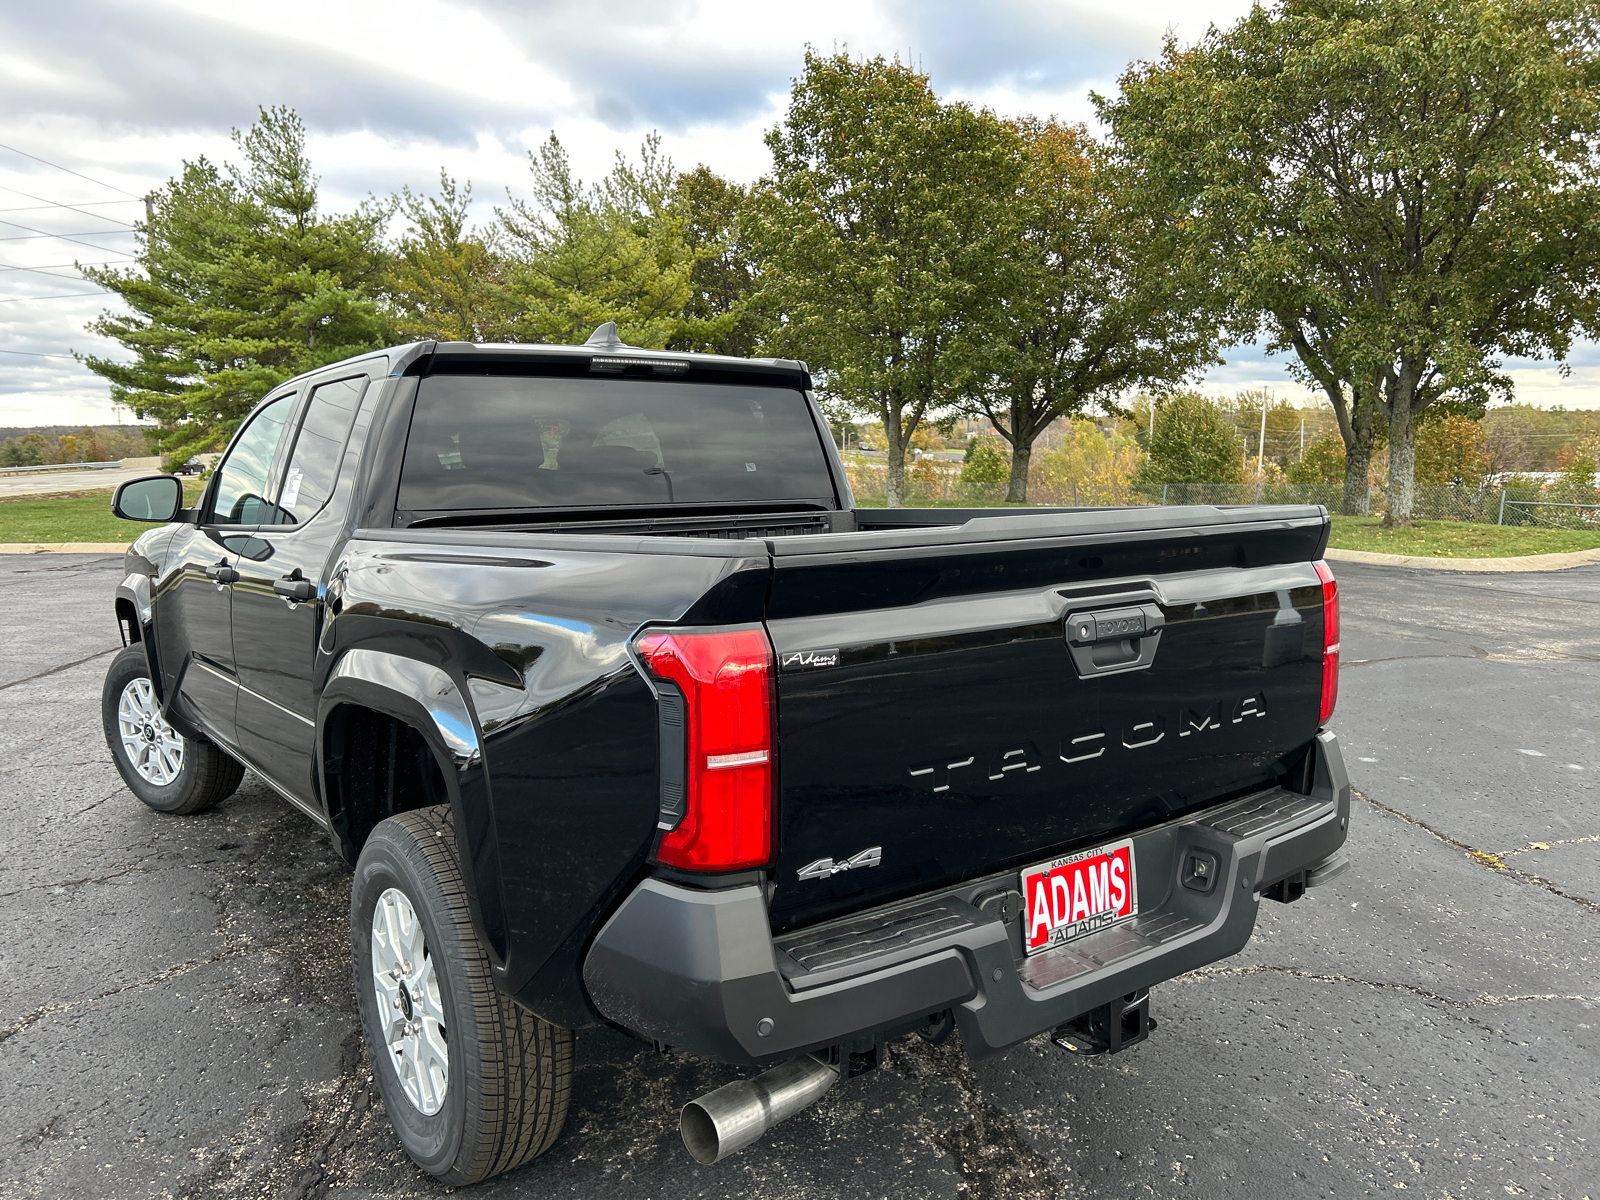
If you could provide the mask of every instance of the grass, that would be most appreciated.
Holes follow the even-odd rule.
[[[1600,548],[1600,530],[1568,530],[1447,521],[1420,521],[1408,527],[1384,530],[1380,518],[1334,516],[1330,548],[1334,548],[1431,557],[1462,558],[1487,558],[1519,556]],[[913,501],[915,507],[1003,507],[970,501]],[[883,508],[883,499],[857,498],[858,507]]]
[[[115,518],[110,511],[110,491],[44,498],[29,496],[0,499],[0,543],[113,542],[129,543],[146,528],[147,524]],[[200,483],[185,481],[185,504],[192,504],[198,498]]]
[[[1407,527],[1383,529],[1379,518],[1334,516],[1330,548],[1446,558],[1493,558],[1584,550],[1600,547],[1600,530],[1567,530],[1446,521],[1421,521]]]
[[[1385,530],[1376,518],[1334,516],[1330,547],[1434,557],[1504,557],[1600,548],[1600,530],[1563,530],[1428,520],[1409,527]],[[113,517],[109,509],[109,491],[60,497],[0,499],[0,543],[129,542],[147,526]],[[185,503],[196,502],[201,485],[198,481],[185,481]],[[975,507],[968,501],[934,501],[929,507]],[[882,507],[882,500],[858,499],[860,507]]]

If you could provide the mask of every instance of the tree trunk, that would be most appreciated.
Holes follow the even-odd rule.
[[[1372,403],[1362,404],[1358,400],[1347,433],[1341,430],[1346,446],[1346,458],[1341,511],[1345,515],[1365,515],[1370,507],[1369,475],[1374,439]]]
[[[904,460],[908,439],[902,428],[900,406],[896,404],[885,404],[882,411],[886,442],[886,508],[904,507],[905,481],[905,465]]]
[[[1389,419],[1389,468],[1383,526],[1389,528],[1411,524],[1414,505],[1415,416],[1411,403],[1415,388],[1406,378],[1402,376],[1390,406]]]
[[[1031,459],[1031,444],[1020,439],[1013,446],[1006,500],[1012,503],[1026,503]]]

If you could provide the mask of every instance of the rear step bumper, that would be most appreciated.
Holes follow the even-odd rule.
[[[710,892],[650,878],[636,889],[601,930],[584,963],[584,980],[599,1012],[626,1029],[684,1052],[736,1064],[756,1064],[834,1045],[867,1049],[877,1040],[935,1023],[944,1011],[952,1011],[969,1055],[989,1055],[1116,999],[1234,954],[1249,941],[1262,895],[1288,900],[1343,870],[1351,792],[1336,738],[1325,730],[1318,737],[1312,794],[1272,789],[1134,836],[1141,912],[1135,918],[1033,957],[1023,956],[1016,871],[773,939],[762,888],[751,884]]]

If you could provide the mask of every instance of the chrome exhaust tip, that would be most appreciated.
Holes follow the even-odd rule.
[[[734,1081],[684,1105],[680,1119],[680,1131],[687,1150],[699,1163],[709,1165],[716,1163],[757,1141],[772,1127],[822,1098],[839,1079],[839,1069],[804,1055],[784,1063],[750,1079]]]

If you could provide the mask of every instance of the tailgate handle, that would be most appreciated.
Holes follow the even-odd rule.
[[[1080,676],[1099,675],[1147,668],[1153,663],[1164,624],[1164,616],[1157,604],[1146,604],[1070,614],[1066,622],[1066,642]]]

